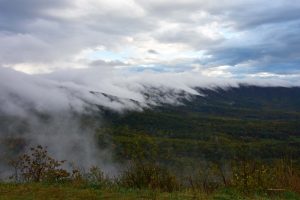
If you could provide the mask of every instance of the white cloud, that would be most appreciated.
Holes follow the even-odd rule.
[[[163,102],[168,103],[177,103],[178,94],[183,91],[187,94],[193,95],[198,94],[193,88],[197,87],[211,88],[213,86],[217,86],[221,87],[230,85],[236,87],[240,83],[248,83],[258,85],[283,85],[285,86],[300,85],[300,82],[295,80],[299,75],[292,77],[294,81],[289,81],[291,77],[266,73],[260,73],[243,78],[245,79],[236,78],[228,71],[232,66],[221,66],[211,69],[211,68],[198,71],[194,70],[183,72],[155,72],[151,71],[137,72],[132,72],[125,69],[113,69],[109,66],[102,66],[83,69],[64,70],[49,74],[39,75],[31,75],[25,74],[6,68],[0,68],[0,99],[1,103],[0,110],[7,113],[25,113],[29,110],[36,110],[40,112],[53,112],[67,110],[73,110],[78,112],[82,112],[88,108],[93,108],[95,104],[115,110],[132,109],[138,109]],[[158,89],[166,95],[161,95],[153,93],[155,99],[148,99],[143,95],[147,90],[153,88]]]

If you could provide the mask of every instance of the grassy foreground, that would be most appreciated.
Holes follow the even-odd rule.
[[[0,200],[14,200],[48,199],[62,199],[66,200],[71,199],[73,200],[78,199],[149,199],[179,199],[177,200],[186,199],[199,199],[208,200],[212,199],[217,200],[231,200],[238,199],[243,200],[258,199],[263,200],[272,199],[300,200],[300,196],[294,193],[288,192],[273,194],[255,194],[243,195],[230,189],[225,189],[215,192],[212,194],[207,194],[199,192],[196,193],[191,191],[184,191],[168,193],[150,190],[146,190],[128,189],[116,187],[110,188],[101,188],[103,189],[87,186],[78,186],[71,184],[47,184],[39,183],[17,184],[2,183],[0,186]]]

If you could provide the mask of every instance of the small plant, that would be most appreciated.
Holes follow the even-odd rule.
[[[224,173],[220,172],[219,166],[217,164],[211,163],[205,163],[205,165],[199,166],[198,170],[191,176],[187,177],[188,182],[190,187],[194,193],[200,192],[198,191],[204,192],[208,194],[223,186],[226,186],[224,179]]]
[[[176,178],[170,171],[165,168],[163,168],[156,164],[147,163],[132,163],[128,169],[124,171],[121,177],[120,181],[123,186],[127,187],[131,187],[141,189],[146,188],[148,189],[164,191],[169,192],[175,191],[179,189],[179,183]]]
[[[103,172],[100,168],[96,166],[92,166],[89,170],[87,174],[86,173],[86,178],[90,186],[94,187],[95,188],[101,188],[105,186],[110,186],[112,182],[107,176],[106,178]]]
[[[88,182],[95,183],[99,183],[105,180],[105,177],[103,172],[96,166],[92,166],[89,171],[87,175],[88,180],[90,181]]]
[[[56,160],[48,155],[47,147],[45,148],[40,145],[30,148],[29,154],[28,152],[18,157],[17,160],[11,161],[11,164],[14,168],[14,175],[10,177],[16,181],[35,182],[40,182],[44,181],[53,182],[60,181],[70,176],[70,174],[65,170],[59,167],[66,161],[60,161]]]
[[[285,158],[279,160],[274,163],[274,167],[272,173],[277,177],[276,186],[276,187],[281,188],[289,189],[290,190],[300,193],[300,178],[299,167],[298,169],[294,166],[293,161],[293,160]]]

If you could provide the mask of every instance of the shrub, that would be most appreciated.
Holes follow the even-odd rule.
[[[233,168],[233,177],[232,184],[238,189],[246,193],[251,191],[258,190],[266,190],[274,187],[276,182],[276,178],[277,178],[273,172],[271,167],[265,164],[254,161],[240,161],[235,164]]]
[[[17,180],[15,181],[36,182],[47,181],[51,182],[60,181],[68,177],[69,177],[69,173],[65,170],[60,168],[65,161],[60,161],[56,160],[48,155],[47,149],[39,145],[38,146],[30,148],[30,152],[22,155],[17,158],[17,160],[11,161],[11,165],[13,166],[15,170],[14,174],[9,178]]]

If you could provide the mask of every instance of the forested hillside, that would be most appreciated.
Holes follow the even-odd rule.
[[[147,109],[143,112],[128,112],[121,114],[109,112],[105,112],[106,126],[99,131],[99,138],[110,138],[106,140],[99,139],[99,143],[104,143],[101,141],[109,141],[114,144],[116,156],[120,159],[130,156],[128,152],[133,151],[136,144],[141,143],[143,147],[150,145],[149,149],[156,149],[157,155],[161,160],[171,162],[173,167],[174,162],[180,165],[196,164],[196,160],[209,160],[232,159],[238,156],[247,156],[251,158],[266,160],[279,159],[286,157],[297,159],[300,154],[300,88],[267,87],[243,86],[238,88],[234,88],[209,90],[199,88],[198,91],[204,96],[194,96],[189,100],[185,100],[182,105],[173,106],[171,105],[162,105],[158,107]]]

